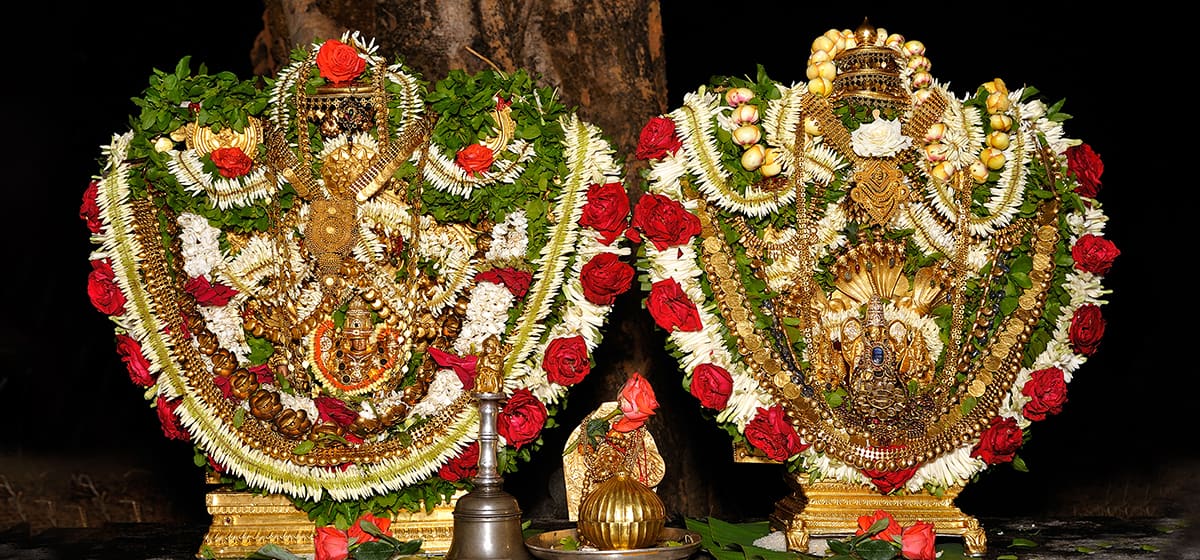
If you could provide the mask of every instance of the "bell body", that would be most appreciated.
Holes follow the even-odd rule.
[[[626,550],[654,547],[666,523],[665,507],[661,499],[651,488],[622,471],[599,484],[585,498],[580,506],[577,530],[586,542],[603,550]]]

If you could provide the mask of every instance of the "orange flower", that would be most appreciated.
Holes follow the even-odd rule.
[[[619,404],[622,415],[612,427],[613,430],[620,432],[629,432],[643,425],[659,406],[652,388],[647,380],[639,372],[634,372],[620,391]]]
[[[369,511],[363,515],[347,530],[346,535],[351,538],[355,538],[355,543],[371,542],[379,539],[363,530],[361,526],[364,521],[372,523],[384,533],[390,535],[390,527],[391,519],[387,517],[377,517]]]
[[[861,535],[866,533],[875,522],[884,519],[888,521],[887,526],[881,531],[872,536],[871,539],[877,540],[894,541],[902,535],[902,528],[895,520],[891,514],[883,510],[876,510],[874,514],[869,516],[866,515],[858,517],[858,529],[855,535]]]

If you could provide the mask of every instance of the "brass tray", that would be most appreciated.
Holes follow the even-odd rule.
[[[565,550],[558,548],[560,540],[567,537],[578,539],[577,532],[575,528],[544,532],[526,539],[526,545],[532,555],[543,560],[624,560],[634,558],[641,560],[679,560],[692,556],[701,546],[702,536],[697,532],[670,527],[662,529],[657,547],[622,550]],[[683,543],[678,546],[664,546],[667,541]]]

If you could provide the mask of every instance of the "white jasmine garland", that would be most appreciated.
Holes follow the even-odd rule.
[[[505,216],[504,220],[494,225],[492,231],[492,242],[485,256],[486,260],[493,263],[504,263],[524,259],[527,250],[528,238],[527,234],[528,222],[527,216],[523,210],[518,210]]]
[[[454,402],[463,392],[462,381],[451,368],[440,368],[435,374],[434,379],[430,384],[424,398],[411,408],[409,418],[426,417],[431,417]]]
[[[489,282],[480,282],[471,290],[465,318],[459,335],[454,342],[454,351],[460,355],[476,354],[482,347],[482,342],[491,336],[502,337],[506,327],[507,314],[515,298],[507,288],[500,284]]]
[[[223,258],[219,248],[220,230],[211,226],[206,218],[193,213],[180,213],[177,223],[180,227],[181,252],[183,259],[183,269],[190,277],[207,276],[212,269],[222,264]]]

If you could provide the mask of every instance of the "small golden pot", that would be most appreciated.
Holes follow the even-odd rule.
[[[624,472],[620,472],[594,487],[581,503],[578,516],[577,531],[584,541],[602,550],[626,550],[654,547],[666,521],[665,507],[661,499],[652,489]]]

